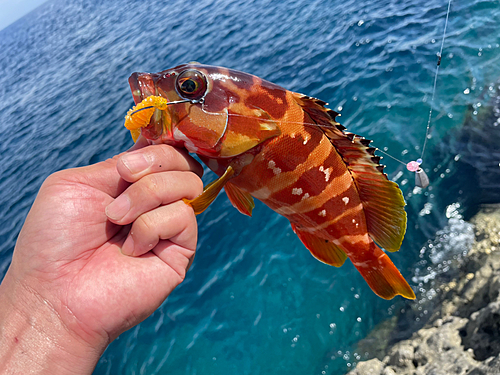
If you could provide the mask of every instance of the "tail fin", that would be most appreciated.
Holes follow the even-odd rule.
[[[372,290],[379,296],[385,299],[391,299],[397,295],[400,295],[408,299],[415,299],[416,297],[412,289],[388,256],[372,242],[372,247],[369,258],[359,262],[352,262],[356,267]]]

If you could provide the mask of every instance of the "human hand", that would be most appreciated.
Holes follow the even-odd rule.
[[[140,140],[133,151],[121,154],[109,160],[86,167],[61,171],[49,176],[42,186],[18,238],[11,265],[0,287],[0,348],[10,348],[7,352],[0,351],[0,373],[19,373],[19,363],[31,364],[29,368],[36,373],[90,373],[107,345],[121,333],[147,318],[183,279],[195,253],[197,238],[196,218],[191,207],[182,202],[182,198],[193,199],[202,192],[202,167],[185,152],[166,145],[144,147],[144,141]]]

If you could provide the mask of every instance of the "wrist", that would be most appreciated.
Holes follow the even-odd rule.
[[[50,302],[34,291],[11,277],[8,272],[0,287],[0,349],[0,374],[22,374],[26,373],[55,375],[60,374],[91,374],[107,344],[104,339],[99,343],[89,343],[70,329]]]

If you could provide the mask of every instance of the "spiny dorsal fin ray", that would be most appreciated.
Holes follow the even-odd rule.
[[[403,196],[397,184],[389,180],[387,175],[383,173],[383,166],[379,164],[380,157],[374,155],[375,148],[368,146],[369,141],[352,133],[344,132],[335,119],[332,113],[337,113],[324,107],[320,100],[296,94],[296,100],[303,109],[319,127],[329,139],[343,159],[352,175],[365,211],[368,232],[375,242],[388,251],[396,251],[400,248],[406,229],[406,213],[404,209],[405,204]]]

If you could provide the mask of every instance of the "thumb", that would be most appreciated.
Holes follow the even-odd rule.
[[[71,176],[74,181],[85,184],[109,194],[111,197],[115,198],[123,192],[130,184],[121,178],[116,168],[116,165],[119,157],[126,153],[121,153],[110,159],[88,166],[71,170],[74,172]],[[134,151],[149,145],[149,141],[145,137],[140,136],[136,143],[128,150],[126,152]]]
[[[123,192],[130,184],[122,179],[116,169],[117,160],[125,153],[140,149],[149,145],[149,141],[141,135],[133,146],[125,152],[121,153],[110,159],[88,166],[74,169],[67,171],[66,179],[69,180],[87,185],[102,191],[115,198]]]

